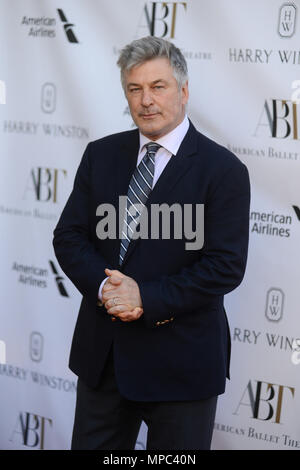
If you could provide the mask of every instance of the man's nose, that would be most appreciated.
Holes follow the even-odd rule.
[[[144,90],[142,94],[142,105],[146,107],[149,107],[152,103],[153,105],[153,99],[151,91],[147,90]]]

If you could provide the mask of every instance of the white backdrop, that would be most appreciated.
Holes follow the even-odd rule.
[[[76,170],[87,143],[102,136],[131,128],[132,122],[120,84],[116,63],[119,49],[136,38],[152,34],[171,40],[183,50],[188,62],[190,81],[189,116],[200,131],[232,150],[248,166],[252,187],[249,258],[245,278],[241,286],[225,299],[232,335],[232,356],[231,377],[226,392],[219,400],[212,449],[300,449],[300,391],[299,256],[300,214],[299,170],[300,160],[300,76],[299,69],[300,1],[289,2],[262,0],[187,0],[183,2],[150,2],[143,0],[61,0],[57,6],[51,0],[0,0],[0,238],[1,242],[0,381],[0,449],[69,449],[75,403],[76,378],[67,368],[70,344],[81,296],[61,271],[52,248],[52,234],[60,213],[71,190]],[[146,429],[144,425],[138,439],[137,448],[144,449]]]

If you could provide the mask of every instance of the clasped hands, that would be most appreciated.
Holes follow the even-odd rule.
[[[112,320],[115,321],[118,319],[125,322],[133,321],[139,319],[143,313],[142,302],[138,285],[135,280],[116,270],[105,269],[105,272],[108,277],[102,289],[102,301],[104,304],[108,314],[111,315]]]

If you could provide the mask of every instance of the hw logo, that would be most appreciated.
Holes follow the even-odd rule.
[[[265,314],[268,320],[273,322],[277,322],[281,319],[283,314],[284,294],[282,290],[277,288],[271,288],[273,289],[269,289],[267,293],[266,308]]]
[[[292,3],[284,3],[281,7],[279,11],[278,30],[278,34],[283,38],[288,38],[293,36],[295,32],[296,26],[296,21],[297,11],[296,6]]]
[[[236,410],[233,414],[237,416],[240,412],[241,407],[247,407],[250,412],[250,417],[256,419],[263,421],[269,421],[273,419],[271,422],[280,424],[280,421],[283,409],[284,398],[290,397],[288,398],[294,397],[295,392],[295,388],[287,386],[260,381],[250,381],[249,381]]]
[[[32,361],[39,362],[42,360],[43,354],[43,346],[44,340],[42,335],[38,332],[32,332],[30,336],[30,357]]]
[[[52,83],[46,83],[42,86],[41,99],[41,108],[43,112],[48,113],[52,113],[55,111],[56,105],[56,88],[54,84]]]
[[[138,26],[138,29],[142,28],[147,30],[149,35],[164,38],[168,38],[172,39],[175,37],[175,33],[177,18],[178,11],[184,9],[186,12],[187,6],[186,2],[150,2],[145,4],[142,12],[141,21]]]
[[[49,426],[52,426],[52,419],[37,415],[37,414],[26,412],[20,412],[18,416],[16,424],[11,436],[10,441],[18,440],[23,445],[34,448],[40,449],[44,449],[45,435],[48,430]]]
[[[61,20],[64,24],[63,23],[64,30],[66,34],[68,41],[72,43],[77,43],[79,42],[76,37],[73,31],[74,24],[68,22],[68,21],[62,9],[57,9],[59,16]]]
[[[30,174],[27,180],[27,184],[24,193],[24,198],[26,199],[28,192],[33,192],[34,197],[37,201],[46,202],[50,202],[57,203],[58,191],[58,187],[62,174],[65,178],[67,175],[67,171],[63,169],[52,168],[42,167],[36,167],[31,169]]]

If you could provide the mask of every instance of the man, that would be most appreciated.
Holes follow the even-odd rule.
[[[222,297],[239,285],[244,275],[248,247],[249,181],[247,169],[234,155],[198,132],[187,118],[185,109],[188,101],[187,67],[184,57],[176,47],[163,39],[148,37],[134,41],[122,50],[118,63],[121,69],[121,80],[133,119],[138,129],[109,136],[89,144],[79,167],[72,192],[54,232],[54,245],[57,258],[63,270],[83,295],[71,349],[70,368],[79,376],[72,449],[133,449],[142,419],[148,426],[147,449],[210,449],[211,439],[218,395],[224,392],[226,378],[229,374],[230,336]],[[197,222],[197,207],[204,203],[204,245],[195,249],[188,247],[186,231],[179,237],[174,235],[176,227],[175,218],[169,219],[170,237],[163,237],[164,219],[156,237],[137,237],[145,213],[151,222],[148,209],[158,204],[192,206],[193,228]],[[119,196],[126,196],[125,208],[117,210],[117,231],[122,237],[103,237],[99,229],[105,217],[99,209],[103,203],[118,208]]]

